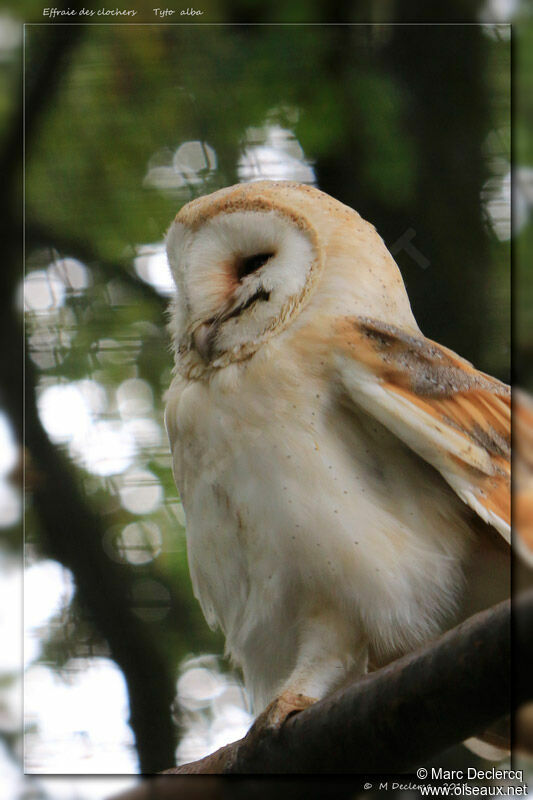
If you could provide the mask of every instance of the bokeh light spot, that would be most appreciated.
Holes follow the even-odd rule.
[[[12,427],[5,413],[0,411],[0,477],[7,476],[17,463],[18,457],[18,449],[14,437]]]
[[[72,292],[78,293],[89,285],[89,274],[86,266],[80,261],[74,258],[64,258],[56,260],[49,265],[47,272],[52,279],[60,280],[67,289]]]
[[[135,258],[134,263],[135,269],[140,278],[155,288],[157,292],[164,296],[170,296],[174,294],[176,290],[168,262],[164,243],[154,243],[156,244],[138,245],[137,250],[139,255]]]
[[[39,313],[46,312],[58,308],[64,303],[65,297],[65,286],[61,279],[44,270],[34,270],[26,276],[23,283],[24,303],[24,307],[26,311]]]
[[[156,476],[148,470],[134,469],[127,472],[122,479],[122,485],[119,490],[121,501],[124,508],[132,513],[139,514],[147,514],[152,512],[161,504],[163,497],[163,490]]]
[[[310,163],[305,160],[303,151],[293,132],[278,125],[269,125],[259,128],[249,128],[246,133],[244,149],[238,164],[238,171],[239,179],[244,182],[268,179],[273,180],[288,180],[315,185],[316,180],[315,173]]]
[[[155,559],[160,553],[162,548],[162,536],[158,526],[154,523],[150,521],[131,523],[125,526],[117,540],[116,547],[119,554],[122,559],[134,565],[141,565],[149,563]]]
[[[151,412],[153,408],[153,393],[149,384],[144,380],[137,378],[132,378],[122,382],[118,388],[116,393],[117,403],[120,414],[123,418],[128,418],[145,415]]]
[[[83,437],[89,429],[91,420],[88,406],[82,394],[74,384],[60,384],[45,388],[38,396],[38,410],[41,421],[52,441],[59,443],[64,443],[76,438]]]
[[[73,456],[78,459],[85,468],[95,474],[103,476],[124,472],[131,464],[134,458],[136,450],[134,438],[124,425],[110,420],[99,420],[92,425],[86,436],[73,442],[70,449]]]

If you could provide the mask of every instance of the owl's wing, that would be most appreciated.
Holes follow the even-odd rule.
[[[514,425],[516,445],[514,449],[513,477],[514,481],[514,506],[513,525],[515,534],[514,541],[518,552],[532,568],[533,566],[533,398],[520,389],[513,394],[514,404]]]
[[[419,335],[410,335],[392,326],[367,318],[343,319],[338,327],[334,351],[342,383],[351,401],[377,419],[423,459],[436,468],[461,499],[485,521],[495,527],[506,540],[510,542],[510,389],[499,381],[476,370],[472,365],[449,350]]]

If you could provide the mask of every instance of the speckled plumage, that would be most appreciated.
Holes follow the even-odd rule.
[[[176,478],[187,519],[188,554],[194,589],[209,623],[223,628],[228,652],[241,666],[257,712],[284,690],[319,698],[358,674],[424,642],[468,614],[507,595],[510,586],[508,548],[489,532],[492,527],[507,536],[509,481],[509,393],[507,387],[482,373],[447,349],[423,338],[413,317],[399,270],[373,227],[352,210],[312,187],[266,181],[231,187],[194,201],[181,210],[168,234],[168,257],[178,287],[170,325],[176,358],[174,379],[168,393],[166,417]]]

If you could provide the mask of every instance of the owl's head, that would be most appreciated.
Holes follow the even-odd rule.
[[[193,377],[251,356],[268,340],[287,328],[291,322],[314,302],[317,288],[321,287],[320,312],[341,313],[339,299],[350,313],[350,297],[361,313],[368,315],[374,302],[384,305],[382,286],[376,284],[375,273],[393,283],[393,304],[397,322],[397,305],[410,309],[399,271],[374,228],[363,220],[356,212],[313,187],[287,182],[262,181],[233,186],[194,200],[180,210],[167,235],[168,260],[177,286],[177,294],[173,305],[171,326],[179,371]]]

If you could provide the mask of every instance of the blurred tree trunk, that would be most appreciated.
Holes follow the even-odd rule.
[[[0,155],[1,171],[5,184],[12,194],[3,196],[0,218],[6,262],[1,273],[1,300],[0,327],[5,348],[0,368],[0,400],[8,413],[21,449],[23,444],[31,459],[31,468],[35,475],[32,500],[41,527],[43,550],[72,571],[81,602],[88,611],[97,628],[107,641],[112,656],[123,673],[129,692],[130,722],[135,738],[141,770],[146,773],[155,773],[174,759],[176,729],[171,717],[171,705],[175,692],[173,669],[166,662],[159,643],[142,625],[133,611],[129,580],[117,564],[113,563],[102,547],[103,526],[101,521],[85,504],[72,466],[49,440],[39,420],[36,402],[36,374],[29,359],[23,362],[23,334],[21,312],[14,306],[22,269],[23,207],[20,189],[23,163],[22,136],[24,126],[26,153],[37,135],[44,116],[54,97],[69,60],[85,29],[81,26],[44,27],[26,70],[25,106],[16,109]],[[23,404],[23,367],[25,399]]]
[[[424,28],[416,26],[396,29],[386,56],[388,66],[410,92],[410,101],[406,123],[416,143],[417,157],[417,184],[414,211],[417,220],[405,221],[417,231],[417,246],[432,261],[426,272],[427,281],[417,281],[410,297],[422,328],[428,336],[440,339],[476,364],[480,362],[489,319],[487,290],[489,257],[487,235],[484,229],[480,196],[483,185],[488,176],[483,146],[490,127],[485,34],[479,26],[433,27],[431,39],[424,35]],[[460,47],[461,59],[457,58],[456,45]],[[405,254],[401,255],[400,264],[405,264]]]
[[[323,68],[337,83],[354,122],[345,128],[347,134],[329,156],[318,160],[316,167],[319,187],[354,208],[376,226],[401,267],[415,315],[425,334],[449,346],[481,366],[487,321],[488,240],[483,224],[479,193],[487,176],[482,147],[489,128],[487,69],[484,34],[479,26],[432,26],[430,37],[423,25],[403,25],[384,28],[382,42],[377,41],[369,55],[377,69],[394,78],[403,106],[402,132],[414,147],[413,181],[415,197],[403,202],[392,193],[388,198],[364,176],[367,143],[361,130],[365,112],[374,113],[374,109],[354,106],[354,88],[359,76],[354,71],[353,40],[362,29],[346,27],[335,28],[329,55]],[[417,18],[430,21],[443,17],[438,7],[419,2],[406,5],[396,1],[389,19],[404,22]],[[465,3],[456,0],[447,6],[448,19],[465,17]],[[368,28],[369,39],[380,36],[380,28]],[[475,14],[480,4],[469,4],[469,12]],[[366,60],[361,62],[362,74],[369,66]]]

